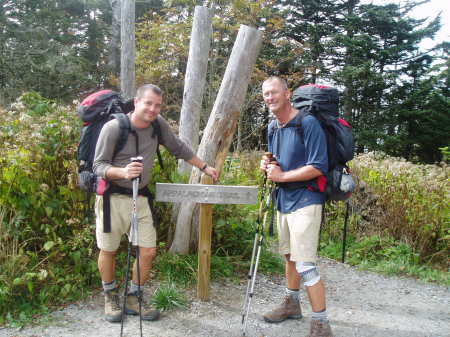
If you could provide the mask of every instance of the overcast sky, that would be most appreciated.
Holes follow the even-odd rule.
[[[428,39],[428,41],[424,40],[420,45],[424,48],[429,48],[439,42],[446,41],[450,41],[450,0],[431,0],[429,3],[419,6],[414,9],[411,14],[414,18],[421,18],[430,17],[430,19],[435,18],[441,11],[441,22],[442,26],[441,30],[437,33],[435,37],[434,42]],[[403,3],[406,1],[396,0],[364,0],[361,2],[366,3],[382,4],[391,3]]]

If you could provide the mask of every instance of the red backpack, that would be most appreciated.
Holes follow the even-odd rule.
[[[118,92],[110,90],[101,90],[90,95],[81,102],[76,110],[83,123],[80,140],[77,152],[77,158],[80,162],[79,169],[79,186],[84,190],[91,192],[96,192],[98,186],[97,185],[101,180],[94,174],[92,169],[97,141],[101,130],[108,121],[114,118],[118,120],[121,131],[114,150],[114,156],[125,146],[131,129],[130,121],[126,114],[134,109],[134,100],[124,101]],[[161,132],[159,124],[156,119],[154,122],[154,132],[152,136],[161,139]],[[158,158],[161,168],[163,168],[161,155],[157,145],[157,152]]]

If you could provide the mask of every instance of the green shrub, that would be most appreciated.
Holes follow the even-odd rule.
[[[0,323],[17,319],[21,322],[32,316],[36,310],[41,311],[55,304],[79,298],[88,291],[86,286],[98,281],[96,267],[93,228],[86,223],[85,213],[82,207],[84,196],[75,186],[76,163],[74,157],[78,136],[78,119],[74,113],[66,108],[57,108],[53,102],[40,97],[35,93],[22,95],[12,111],[0,111],[0,140],[4,146],[0,148],[0,227]]]
[[[368,269],[389,274],[403,274],[448,285],[450,281],[448,258],[450,251],[450,235],[448,174],[449,170],[447,166],[427,165],[415,165],[398,159],[371,153],[359,156],[353,162],[353,170],[360,184],[350,200],[350,212],[348,227],[346,262]],[[342,259],[343,235],[343,226],[346,208],[345,202],[327,204],[325,221],[321,233],[320,254],[337,259]]]
[[[374,234],[383,234],[405,242],[419,253],[421,261],[433,261],[445,263],[450,253],[450,195],[449,176],[450,170],[449,166],[423,165],[418,165],[394,158],[377,155],[372,153],[360,156],[353,162],[353,170],[360,180],[367,184],[369,190],[375,201],[372,207],[377,211],[371,213],[371,226]],[[368,197],[364,192],[363,197]]]

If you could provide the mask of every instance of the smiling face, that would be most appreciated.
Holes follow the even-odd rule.
[[[291,94],[284,84],[280,80],[276,78],[272,78],[265,81],[262,86],[262,92],[264,101],[272,113],[273,113],[277,116],[284,112],[288,113],[291,107],[290,100]]]
[[[133,114],[135,125],[140,128],[147,127],[156,119],[159,114],[161,110],[162,102],[162,95],[157,94],[152,89],[147,89],[142,95],[137,97],[134,99],[135,109]]]

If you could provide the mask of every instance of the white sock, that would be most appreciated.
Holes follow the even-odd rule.
[[[117,288],[116,282],[114,279],[113,281],[108,283],[103,281],[102,282],[103,289],[105,292],[108,291],[112,290],[116,288]]]
[[[142,290],[143,286],[140,286],[136,284],[132,281],[130,283],[129,292],[127,293],[132,294],[137,294],[139,290],[140,287],[141,291],[142,293]]]
[[[312,317],[310,317],[314,320],[320,320],[325,322],[328,321],[326,309],[322,310],[324,311],[316,312],[312,311]]]
[[[300,301],[300,296],[298,288],[297,290],[286,288],[286,295],[292,297],[292,298],[297,300]]]

